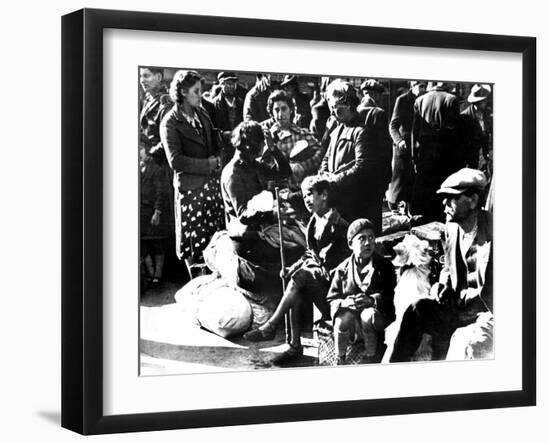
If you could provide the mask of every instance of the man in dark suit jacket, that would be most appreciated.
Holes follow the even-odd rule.
[[[490,85],[480,84],[474,84],[467,99],[469,106],[460,113],[462,147],[464,146],[465,163],[469,167],[479,169],[489,174],[492,174],[492,164],[491,160],[492,148],[492,136],[491,119],[488,110],[488,99],[491,93],[491,89]]]
[[[393,112],[389,126],[390,135],[393,140],[393,158],[392,162],[393,166],[391,182],[386,196],[391,209],[396,209],[399,202],[403,201],[409,205],[411,198],[414,175],[411,153],[411,141],[414,105],[416,98],[424,94],[427,85],[421,81],[411,81],[409,90],[397,98],[395,103]]]
[[[372,152],[376,152],[380,163],[377,173],[378,178],[377,183],[378,187],[371,186],[367,193],[371,201],[368,205],[379,207],[380,214],[370,216],[370,220],[377,226],[377,233],[379,233],[381,228],[381,222],[382,204],[385,190],[391,177],[391,160],[392,156],[391,141],[388,129],[388,124],[386,112],[379,106],[385,89],[381,83],[370,78],[362,83],[361,88],[363,95],[363,99],[357,109],[361,121],[362,121],[372,146],[371,145]]]
[[[159,130],[162,119],[166,113],[172,106],[172,102],[167,91],[166,87],[162,84],[164,71],[163,68],[149,67],[140,67],[140,81],[145,97],[140,110],[140,129],[147,139],[149,145],[148,154],[154,157],[159,164],[166,164],[165,157],[160,138]]]
[[[222,148],[222,164],[225,165],[233,156],[234,150],[230,142],[232,130],[243,120],[243,102],[236,94],[236,87],[238,78],[233,72],[220,72],[218,75],[218,81],[221,86],[221,92],[214,98],[212,103],[214,108],[213,117],[213,123],[216,128],[222,132],[223,145]]]
[[[490,214],[480,208],[482,194],[488,181],[482,171],[464,168],[445,179],[437,193],[442,196],[447,220],[444,249],[445,255],[445,264],[440,274],[439,281],[432,288],[431,297],[421,299],[408,307],[404,314],[400,329],[397,335],[390,361],[395,362],[410,361],[421,342],[423,333],[432,335],[433,360],[444,359],[455,331],[460,328],[466,328],[469,338],[468,342],[483,346],[490,351],[492,347],[493,299],[492,270],[492,219]]]
[[[257,81],[254,87],[246,94],[243,106],[243,120],[251,120],[261,122],[269,118],[270,117],[267,110],[267,100],[272,91],[271,84],[271,78],[270,74],[257,74]]]
[[[459,144],[459,111],[457,97],[447,91],[448,85],[444,83],[437,83],[430,91],[416,99],[414,107],[413,122],[413,159],[416,170],[416,175],[411,204],[411,212],[416,215],[424,215],[425,221],[438,220],[442,218],[436,191],[441,182],[450,174],[460,169],[464,165]]]
[[[321,82],[319,86],[319,90],[314,91],[314,98],[310,101],[311,115],[312,117],[309,128],[310,132],[314,133],[318,140],[322,140],[327,128],[327,122],[330,116],[330,111],[326,97],[326,90],[329,83],[329,77],[323,76],[325,77],[321,77]]]

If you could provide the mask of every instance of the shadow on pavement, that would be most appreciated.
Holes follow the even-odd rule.
[[[163,343],[142,339],[140,342],[140,351],[143,353],[152,357],[181,362],[197,364],[229,369],[249,370],[252,369],[262,369],[274,367],[270,361],[280,353],[277,352],[265,351],[258,347],[240,348],[225,346],[200,346],[178,345]],[[291,365],[285,367],[297,367],[316,366],[316,360],[312,357],[305,355]]]

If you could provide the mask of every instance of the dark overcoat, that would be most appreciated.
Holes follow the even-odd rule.
[[[204,137],[188,121],[183,115],[177,105],[174,105],[171,110],[167,113],[161,123],[160,132],[162,142],[168,162],[174,173],[173,182],[175,188],[182,192],[195,189],[203,185],[214,175],[220,176],[220,172],[211,172],[208,159],[210,156],[219,155],[219,149],[218,135],[214,130],[210,117],[202,108],[196,110],[203,129]]]

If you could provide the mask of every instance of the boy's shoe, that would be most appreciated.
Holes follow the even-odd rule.
[[[242,335],[245,340],[255,342],[266,341],[274,339],[276,334],[276,329],[270,330],[262,330],[258,328],[249,331]]]
[[[296,347],[292,345],[290,345],[288,350],[287,350],[273,358],[272,363],[275,366],[285,366],[295,362],[303,357],[303,347],[301,346]]]

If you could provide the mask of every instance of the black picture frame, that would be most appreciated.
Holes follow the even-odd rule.
[[[251,19],[87,9],[65,15],[62,20],[62,426],[83,434],[94,434],[343,418],[536,405],[536,108],[536,38],[528,37],[459,33]],[[515,391],[430,396],[233,408],[107,416],[103,412],[103,335],[103,288],[103,151],[102,147],[103,31],[107,28],[293,39],[507,52],[522,54],[522,172],[523,215],[521,275],[522,281],[522,389]]]

